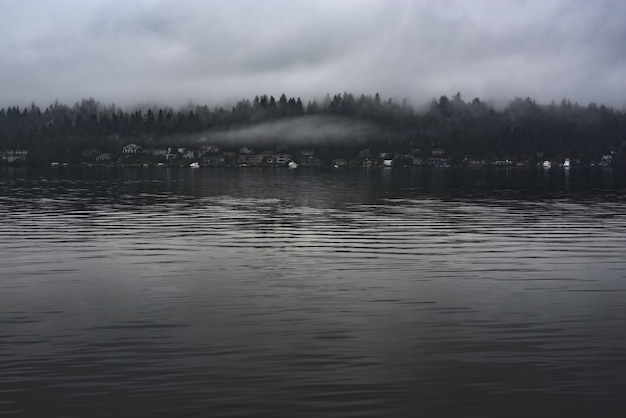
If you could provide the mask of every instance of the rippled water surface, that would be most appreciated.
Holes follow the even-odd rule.
[[[626,416],[626,196],[622,174],[610,171],[458,170],[281,170],[99,169],[38,171],[7,168],[0,170],[0,414],[39,416],[262,416],[317,417],[460,416]]]

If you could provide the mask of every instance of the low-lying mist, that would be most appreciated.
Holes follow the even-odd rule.
[[[249,126],[245,126],[217,131],[207,131],[203,133],[202,143],[210,143],[241,145],[286,144],[303,146],[310,145],[322,145],[330,143],[359,143],[382,136],[380,128],[370,123],[323,115],[311,115],[287,119],[265,122]]]

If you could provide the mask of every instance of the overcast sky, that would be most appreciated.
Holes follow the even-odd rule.
[[[444,94],[450,96],[460,91],[463,98],[501,101],[528,96],[543,104],[567,98],[585,105],[592,101],[621,108],[626,106],[626,2],[622,0],[317,0],[72,0],[7,0],[0,2],[0,106],[35,104],[45,107],[56,99],[68,105],[90,96],[106,104],[129,106],[137,104],[225,104],[262,94],[301,97],[304,102],[347,91],[358,95],[380,93],[383,98],[406,99],[418,106]]]

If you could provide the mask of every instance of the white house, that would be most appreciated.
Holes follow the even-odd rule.
[[[122,148],[122,153],[125,154],[135,154],[140,152],[142,148],[135,144],[128,144]]]

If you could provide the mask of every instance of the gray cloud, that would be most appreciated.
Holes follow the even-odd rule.
[[[406,98],[417,106],[441,95],[459,92],[466,98],[479,97],[486,100],[504,100],[529,96],[545,103],[565,97],[583,104],[593,101],[619,107],[626,106],[626,25],[626,3],[619,1],[537,0],[497,2],[488,0],[393,0],[323,0],[314,2],[289,0],[187,1],[69,1],[22,0],[3,4],[0,22],[4,34],[0,38],[0,106],[36,102],[43,106],[57,99],[68,104],[89,96],[126,106],[147,102],[177,105],[189,102],[223,104],[260,94],[299,96],[305,101],[319,98],[327,92],[380,93],[383,97]]]

